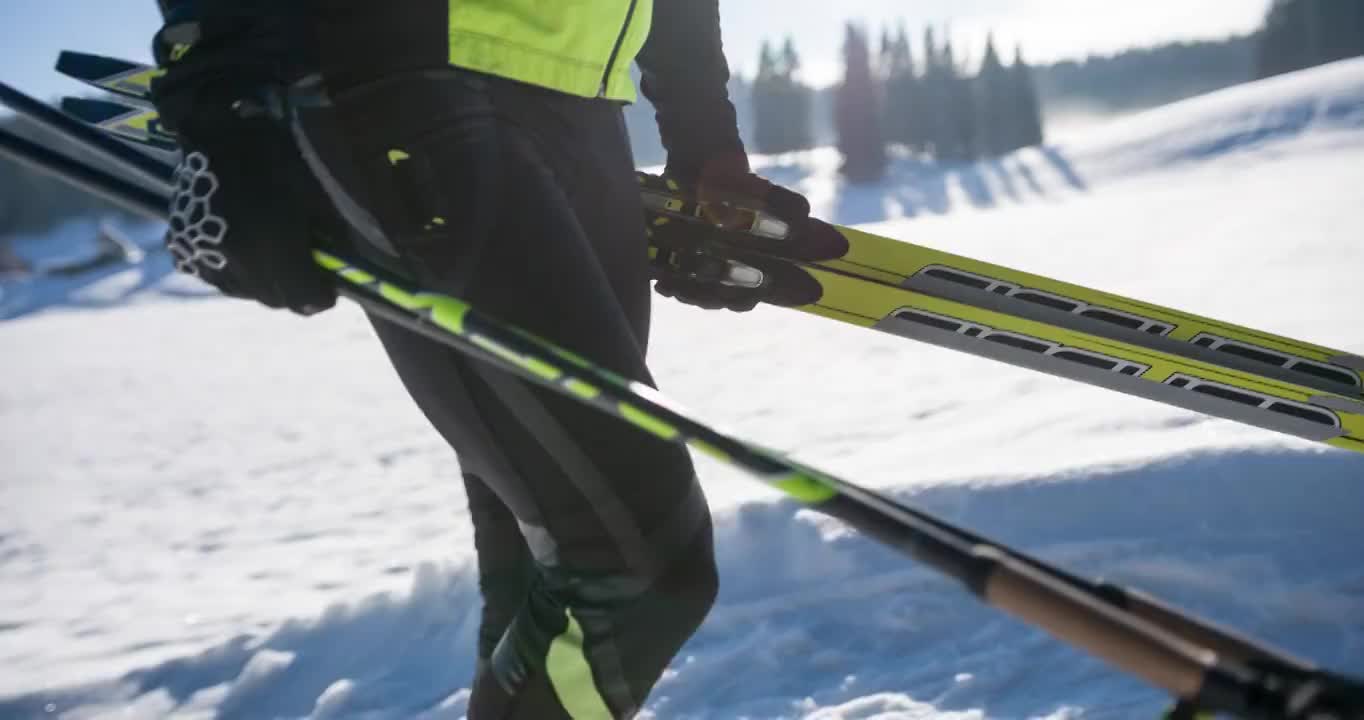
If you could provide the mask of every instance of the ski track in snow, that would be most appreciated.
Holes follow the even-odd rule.
[[[358,311],[349,307],[306,321],[212,298],[155,259],[140,269],[0,286],[0,434],[4,439],[0,541],[0,718],[463,718],[479,607],[456,462],[403,394]],[[735,317],[658,302],[652,361],[665,392],[725,426],[1074,570],[1138,587],[1339,670],[1364,673],[1363,458],[1064,381],[775,309]],[[1218,93],[1126,119],[1062,145],[976,165],[936,169],[899,157],[883,186],[853,188],[840,185],[828,150],[767,159],[763,171],[808,193],[820,215],[925,244],[1364,354],[1360,186],[1364,186],[1364,61],[1351,61]],[[1159,694],[974,601],[943,579],[728,470],[699,462],[716,521],[723,590],[717,608],[650,697],[649,719],[1149,718],[1163,707]],[[80,255],[88,228],[69,226],[51,243],[21,242],[20,252]]]

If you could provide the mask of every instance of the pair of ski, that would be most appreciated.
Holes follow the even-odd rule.
[[[731,241],[710,242],[704,252],[735,267],[744,283],[766,284],[767,301],[842,322],[893,334],[1359,452],[1364,451],[1364,357],[1266,333],[840,226],[848,249],[833,257],[786,258],[771,242],[756,250],[752,233],[730,232]],[[156,68],[94,55],[65,51],[58,61],[59,72],[115,94],[120,101],[67,97],[62,106],[69,113],[119,138],[162,150],[175,150],[175,138],[160,127],[155,110],[146,102]],[[642,192],[650,222],[703,221],[708,209],[652,177],[641,174]]]
[[[978,598],[1163,689],[1178,699],[1177,716],[1192,718],[1200,711],[1279,720],[1364,718],[1364,684],[1256,642],[1136,592],[1079,577],[850,482],[810,468],[693,419],[656,392],[603,371],[588,360],[488,316],[458,299],[411,289],[333,255],[318,252],[318,264],[336,275],[340,293],[381,317],[610,414],[657,438],[688,446],[745,472],[798,500],[945,574]],[[0,101],[70,142],[93,153],[141,182],[132,182],[0,129],[0,156],[6,156],[152,218],[166,219],[170,167],[0,82]]]

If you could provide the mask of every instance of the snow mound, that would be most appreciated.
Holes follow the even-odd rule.
[[[919,720],[925,718],[1068,717],[1090,707],[1132,716],[1157,714],[1163,701],[1159,694],[964,596],[953,584],[876,544],[788,503],[756,503],[720,515],[716,545],[724,584],[717,608],[656,689],[646,717],[686,720],[756,718]],[[1248,453],[1197,456],[1140,468],[989,487],[940,487],[902,494],[906,501],[1078,571],[1147,590],[1337,668],[1364,671],[1364,575],[1353,553],[1364,541],[1357,514],[1364,505],[1364,459],[1339,453]],[[0,718],[82,718],[136,707],[146,716],[241,718],[460,718],[465,710],[478,617],[477,581],[467,569],[419,568],[408,591],[334,606],[315,618],[290,620],[266,635],[236,637],[201,653],[130,672],[116,681],[1,701]]]
[[[1358,145],[1364,124],[1364,57],[1230,88],[1111,122],[1059,148],[1088,177],[1110,179],[1215,159],[1235,153],[1268,153],[1277,145],[1297,140],[1309,140],[1318,148],[1343,144]]]

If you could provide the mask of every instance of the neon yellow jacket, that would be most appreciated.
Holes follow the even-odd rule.
[[[581,97],[633,102],[635,93],[629,70],[636,61],[642,73],[641,91],[655,106],[660,133],[670,156],[700,162],[720,154],[742,154],[734,110],[727,93],[729,72],[722,46],[718,0],[355,0],[306,0],[305,11],[315,16],[322,69],[331,87],[342,88],[376,79],[391,73],[452,65]],[[246,12],[242,6],[261,4],[276,8],[288,0],[201,0],[227,4],[237,13]]]
[[[448,55],[450,64],[575,95],[633,101],[636,95],[629,73],[630,62],[637,61],[643,75],[642,90],[655,106],[660,133],[670,156],[669,170],[682,177],[698,171],[678,163],[701,163],[720,155],[743,157],[734,109],[726,93],[729,73],[722,46],[718,0],[445,0],[449,9]]]
[[[576,96],[629,102],[636,98],[629,65],[637,61],[642,76],[641,91],[654,105],[662,140],[669,153],[669,171],[679,178],[696,172],[677,163],[702,164],[720,156],[743,156],[734,108],[728,97],[729,72],[722,46],[718,0],[335,0],[163,0],[163,12],[179,4],[200,15],[216,14],[234,21],[259,15],[284,16],[282,21],[261,24],[266,30],[304,28],[313,35],[299,42],[315,42],[320,67],[332,90],[353,87],[391,74],[452,65]]]
[[[649,36],[654,0],[449,0],[449,57],[451,64],[580,96],[599,96],[631,102],[636,96],[628,69]]]

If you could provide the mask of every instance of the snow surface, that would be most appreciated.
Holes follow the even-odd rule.
[[[107,220],[109,226],[127,236],[146,253],[145,260],[133,269],[123,265],[106,265],[78,274],[61,273],[59,269],[94,260],[101,251],[96,240],[100,224],[88,219],[67,221],[50,232],[39,235],[23,235],[10,238],[10,248],[34,273],[20,276],[0,277],[0,320],[7,320],[33,313],[60,307],[90,309],[119,306],[148,299],[170,297],[209,296],[213,289],[187,277],[175,274],[170,256],[159,250],[163,228],[155,223]]]
[[[404,395],[357,310],[349,307],[306,321],[207,296],[152,263],[74,280],[8,282],[0,288],[0,436],[0,718],[462,718],[479,607],[455,459]],[[738,316],[658,302],[652,361],[665,392],[729,428],[1075,570],[1139,587],[1343,671],[1364,673],[1364,457],[773,308]],[[882,186],[844,187],[829,150],[767,159],[763,171],[808,193],[820,215],[882,233],[1364,354],[1364,233],[1364,61],[1353,61],[1238,88],[1127,119],[1066,143],[983,164],[941,169],[900,157]],[[650,697],[646,718],[857,720],[1150,717],[1164,706],[1159,694],[974,601],[947,581],[711,462],[699,463],[715,511],[723,590],[717,608]]]

